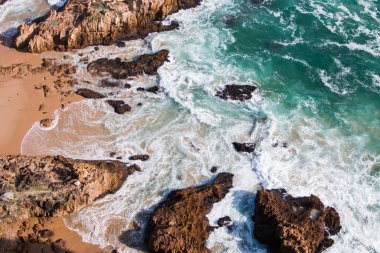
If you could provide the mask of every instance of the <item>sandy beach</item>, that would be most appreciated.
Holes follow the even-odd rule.
[[[2,121],[0,128],[0,154],[16,154],[20,153],[20,148],[22,140],[25,135],[34,123],[44,119],[52,119],[55,110],[61,108],[62,104],[66,105],[71,102],[80,100],[80,97],[74,94],[64,97],[53,88],[56,77],[52,76],[49,72],[45,72],[34,74],[28,72],[24,72],[22,77],[18,78],[14,78],[14,73],[4,75],[0,75],[0,117]],[[33,67],[37,67],[41,65],[41,56],[37,54],[21,53],[0,44],[0,67],[6,67],[15,64],[29,64]],[[43,84],[49,87],[49,95],[45,96],[42,89],[36,89],[37,86]]]
[[[54,88],[54,81],[58,78],[45,71],[33,74],[25,70],[21,75],[17,75],[18,67],[15,67],[15,70],[8,74],[0,75],[0,117],[2,120],[0,127],[0,155],[20,154],[21,141],[32,125],[44,119],[53,119],[54,111],[67,105],[72,102],[82,99],[74,93],[64,96]],[[45,228],[51,230],[54,234],[51,240],[54,241],[61,240],[65,241],[65,249],[78,253],[85,252],[103,252],[98,246],[82,242],[80,235],[66,227],[62,218],[46,218],[44,224]],[[7,67],[16,64],[30,64],[33,68],[40,67],[42,56],[38,54],[22,53],[10,48],[0,45],[0,67]],[[49,252],[46,248],[40,247],[31,247],[28,252]],[[40,83],[49,87],[49,95],[45,95],[43,89],[36,89]],[[25,221],[33,226],[37,220],[36,218]],[[63,89],[70,89],[68,84]]]

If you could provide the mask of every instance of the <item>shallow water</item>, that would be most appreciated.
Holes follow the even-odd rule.
[[[214,252],[267,252],[252,236],[252,216],[255,191],[262,185],[269,188],[282,187],[295,196],[315,194],[327,205],[335,207],[341,215],[343,230],[334,238],[335,244],[326,252],[380,252],[377,230],[380,225],[380,58],[379,4],[375,1],[282,1],[272,0],[256,6],[247,1],[237,0],[204,0],[200,7],[175,14],[168,18],[181,22],[180,30],[150,35],[145,41],[127,42],[127,48],[103,47],[94,54],[91,47],[82,51],[94,58],[106,56],[130,59],[135,55],[165,48],[170,49],[170,61],[160,68],[158,77],[143,77],[127,80],[134,88],[142,86],[148,87],[158,83],[166,92],[158,95],[100,88],[97,80],[90,77],[82,66],[78,75],[81,84],[105,92],[112,92],[114,97],[123,99],[133,107],[132,112],[122,116],[114,113],[104,101],[81,101],[56,114],[56,126],[49,130],[42,130],[35,124],[22,143],[23,154],[57,154],[86,159],[109,159],[109,152],[117,152],[126,162],[129,155],[146,152],[152,156],[149,161],[139,163],[143,170],[130,176],[119,192],[108,196],[66,220],[67,225],[79,232],[87,242],[116,246],[126,252],[139,252],[141,235],[130,230],[135,219],[144,224],[152,207],[156,204],[171,190],[205,182],[213,176],[209,168],[219,166],[219,170],[235,173],[234,187],[224,200],[215,205],[209,216],[211,224],[226,214],[232,218],[237,228],[232,233],[223,228],[212,233],[207,245]],[[259,86],[252,99],[244,103],[222,101],[214,96],[215,91],[229,83],[250,83]],[[236,153],[230,144],[234,141],[258,143],[256,156],[246,156]],[[80,60],[74,55],[74,63]]]

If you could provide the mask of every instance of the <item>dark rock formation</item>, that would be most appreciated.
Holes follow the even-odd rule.
[[[34,217],[57,217],[78,211],[85,206],[91,203],[96,199],[106,194],[117,191],[130,173],[128,167],[123,163],[116,161],[89,161],[68,159],[60,156],[51,157],[7,156],[0,156],[0,224],[15,219],[20,219]]]
[[[217,172],[218,168],[217,166],[213,166],[210,171],[213,173]]]
[[[113,107],[115,112],[119,114],[125,114],[123,113],[127,112],[131,111],[131,107],[123,101],[119,100],[107,100],[106,102],[111,106]]]
[[[98,99],[105,98],[105,96],[104,95],[86,88],[81,88],[76,91],[77,94],[85,98],[94,99]]]
[[[224,216],[226,217],[219,218],[217,222],[218,226],[221,227],[225,226],[230,229],[232,229],[233,225],[233,223],[230,217],[228,216]]]
[[[129,157],[129,160],[136,160],[147,161],[149,159],[149,155],[145,154],[143,155],[134,155]]]
[[[145,54],[140,56],[136,59],[132,61],[128,62],[123,62],[120,58],[112,59],[102,58],[92,62],[87,66],[87,69],[91,74],[99,76],[111,74],[112,77],[116,79],[124,79],[131,76],[135,76],[144,74],[152,75],[157,74],[157,69],[165,63],[163,62],[168,61],[169,50],[161,50],[153,54]]]
[[[256,89],[256,87],[251,85],[238,85],[233,84],[229,85],[226,85],[224,89],[220,91],[217,91],[216,96],[226,100],[230,99],[231,100],[236,100],[243,101],[248,100],[252,98],[252,94]]]
[[[103,79],[105,80],[101,80],[101,87],[109,87],[114,88],[112,87],[117,87],[121,86],[121,84],[118,80],[117,82],[107,79]]]
[[[159,90],[159,86],[152,86],[154,87],[147,88],[146,91],[157,94]]]
[[[242,152],[251,153],[255,151],[255,144],[253,143],[241,143],[233,142],[233,145],[234,149],[238,152]]]
[[[0,0],[0,5],[4,4],[7,0]]]
[[[341,228],[339,215],[335,209],[331,207],[325,208],[319,198],[315,196],[295,198],[287,194],[285,190],[268,190],[262,189],[257,192],[255,213],[253,218],[255,222],[255,227],[254,236],[262,243],[268,245],[270,252],[289,253],[319,252],[333,244],[333,240],[328,236],[338,233]]]
[[[158,22],[163,20],[170,14],[180,10],[193,7],[199,4],[201,0],[152,0],[130,1],[108,1],[104,0],[92,1],[68,0],[64,7],[59,10],[51,10],[47,16],[36,20],[30,24],[25,24],[19,27],[18,32],[14,39],[14,47],[20,50],[24,50],[38,53],[51,50],[66,51],[85,47],[91,45],[103,44],[107,45],[123,39],[134,39],[147,36],[150,32],[157,32],[170,30],[178,27],[178,23],[173,23],[167,27]]]
[[[206,216],[212,209],[213,204],[221,200],[228,192],[232,185],[233,175],[228,173],[220,173],[213,182],[197,187],[192,187],[171,192],[163,202],[157,206],[149,220],[146,231],[146,240],[150,252],[158,252],[162,253],[169,252],[191,252],[196,253],[200,252],[204,253],[209,252],[205,245],[209,234],[209,222]]]

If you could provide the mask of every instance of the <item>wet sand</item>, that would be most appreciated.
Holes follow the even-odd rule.
[[[80,100],[80,97],[74,94],[67,97],[63,97],[53,88],[56,77],[52,76],[49,72],[44,72],[36,74],[27,73],[21,78],[15,78],[10,75],[0,75],[0,117],[2,121],[0,125],[0,154],[19,154],[22,140],[25,135],[34,123],[44,119],[48,119],[52,118],[55,110],[61,107],[61,105]],[[40,66],[42,57],[37,54],[20,53],[13,49],[7,48],[0,44],[0,66],[4,67],[19,63],[30,64],[34,67]],[[34,85],[44,84],[48,86],[50,90],[49,95],[45,97],[42,89],[36,89]]]

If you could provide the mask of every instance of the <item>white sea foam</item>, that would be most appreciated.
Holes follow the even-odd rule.
[[[336,243],[326,252],[380,252],[380,246],[377,237],[380,197],[376,188],[380,178],[370,176],[380,163],[380,155],[367,152],[366,145],[369,141],[367,131],[375,131],[352,122],[338,111],[334,113],[335,117],[350,125],[359,134],[345,135],[336,127],[323,127],[326,119],[305,115],[304,110],[316,116],[320,111],[312,97],[298,102],[298,106],[286,115],[276,112],[279,102],[273,98],[262,98],[260,92],[255,92],[254,98],[244,104],[222,101],[214,96],[216,90],[231,82],[252,84],[255,70],[243,73],[224,58],[225,49],[235,41],[232,31],[215,27],[216,13],[226,16],[235,14],[237,7],[235,2],[228,0],[204,0],[201,6],[174,14],[168,20],[180,20],[181,28],[177,31],[151,35],[144,41],[128,42],[126,48],[102,47],[97,52],[91,47],[82,50],[82,57],[75,53],[67,53],[78,66],[79,87],[88,87],[110,94],[112,98],[122,99],[132,106],[132,112],[122,115],[115,114],[110,106],[102,100],[85,100],[71,105],[67,110],[58,112],[59,119],[52,129],[42,130],[35,124],[25,137],[22,144],[22,154],[56,154],[85,159],[109,159],[109,152],[116,152],[127,163],[130,155],[147,152],[152,157],[146,162],[136,162],[143,170],[130,176],[119,191],[97,201],[77,214],[66,219],[66,224],[80,233],[85,241],[117,247],[120,252],[141,252],[135,247],[129,247],[124,244],[141,243],[142,234],[126,232],[132,228],[132,222],[136,220],[144,225],[153,206],[163,199],[170,190],[202,183],[214,177],[209,168],[219,165],[219,171],[231,172],[235,175],[233,189],[221,202],[216,204],[208,216],[212,225],[219,218],[227,215],[232,218],[235,228],[232,232],[225,228],[218,229],[211,233],[207,246],[215,252],[266,252],[265,248],[254,240],[252,233],[253,223],[254,194],[261,184],[268,188],[282,187],[295,196],[317,194],[326,205],[333,205],[342,216],[343,231],[334,237]],[[145,76],[124,81],[132,84],[132,89],[101,88],[98,79],[88,74],[80,59],[88,56],[90,61],[102,57],[129,59],[138,54],[159,50],[164,48],[170,49],[170,61],[159,69],[159,78]],[[324,22],[322,15],[331,19],[325,25],[338,34],[344,18],[358,19],[353,11],[343,6],[338,7],[343,11],[335,24],[327,6],[314,0],[314,13]],[[341,76],[349,75],[352,70],[336,58],[335,63],[340,72],[336,77],[326,70],[319,70],[321,81],[332,91],[342,95],[350,92],[344,85],[338,86],[335,81]],[[247,156],[236,153],[231,145],[233,141],[257,143],[257,156]],[[158,83],[166,93],[157,95],[131,91],[140,86],[148,87]],[[307,61],[286,54],[285,60],[298,62],[311,69]],[[295,37],[295,20],[292,16],[290,29]],[[380,79],[377,74],[372,74],[373,81],[378,83]],[[287,148],[272,145],[287,142]],[[275,12],[274,16],[281,19],[281,13]]]

